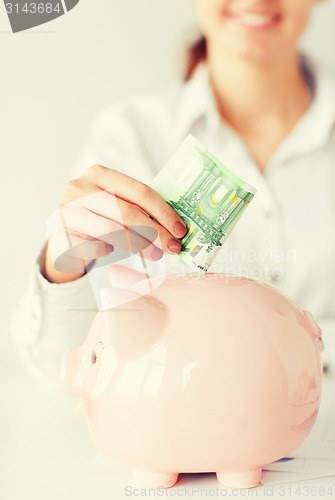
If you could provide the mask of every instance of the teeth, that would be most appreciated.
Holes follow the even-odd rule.
[[[261,26],[269,24],[274,21],[275,17],[276,16],[272,14],[252,13],[245,13],[238,16],[241,22],[253,26]]]

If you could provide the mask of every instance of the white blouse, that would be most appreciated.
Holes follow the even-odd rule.
[[[282,290],[302,307],[311,311],[323,330],[325,343],[324,362],[335,367],[335,91],[335,84],[326,70],[304,60],[306,76],[315,89],[311,105],[271,158],[263,174],[259,171],[249,151],[238,135],[220,119],[209,83],[206,65],[200,65],[191,80],[184,84],[176,84],[160,92],[135,97],[103,111],[93,125],[90,138],[81,156],[74,176],[81,175],[90,165],[98,163],[118,170],[149,184],[186,136],[191,133],[242,179],[257,188],[257,194],[221,250],[209,271],[236,273],[267,281]],[[40,275],[38,262],[34,269],[30,288],[14,317],[11,328],[19,351],[30,368],[41,380],[57,383],[62,354],[68,346],[83,342],[98,306],[87,274],[75,282],[64,284],[51,284]],[[176,256],[167,258],[171,270],[178,268],[180,259]]]

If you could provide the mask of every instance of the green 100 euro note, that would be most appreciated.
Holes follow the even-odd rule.
[[[239,178],[225,166],[190,134],[152,182],[152,188],[177,212],[187,225],[188,231],[182,241],[182,249],[180,255],[184,261],[192,267],[202,271],[207,271],[213,262],[225,239],[229,235],[256,192],[254,188]]]

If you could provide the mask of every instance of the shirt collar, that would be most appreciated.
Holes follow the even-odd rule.
[[[287,157],[294,157],[309,154],[325,146],[329,139],[335,123],[335,85],[333,80],[328,71],[306,56],[302,56],[302,68],[304,72],[306,80],[311,86],[313,93],[312,100],[308,109],[302,116],[292,131],[287,137],[282,144],[275,155],[275,160],[282,160]]]
[[[220,124],[220,117],[218,113],[215,100],[209,80],[209,77],[206,63],[200,63],[196,69],[191,79],[186,82],[182,87],[181,96],[177,112],[176,121],[177,125],[176,132],[178,136],[183,138],[189,134],[195,124],[202,118],[210,118]]]
[[[308,109],[301,118],[292,132],[285,140],[274,156],[281,159],[283,155],[295,156],[309,153],[324,146],[328,139],[335,122],[335,85],[329,73],[306,56],[302,56],[302,67],[306,77],[312,85],[314,92],[312,101]],[[221,120],[217,109],[214,95],[211,87],[206,63],[201,63],[190,80],[182,88],[181,97],[177,111],[177,125],[175,130],[180,141],[192,130],[197,121],[203,118],[208,120],[215,126],[219,126]]]

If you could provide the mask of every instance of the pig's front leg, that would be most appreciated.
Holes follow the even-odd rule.
[[[261,482],[262,469],[253,469],[251,470],[239,471],[220,472],[216,472],[219,483],[225,486],[233,488],[251,488],[256,486]]]
[[[147,488],[154,488],[163,487],[167,488],[173,486],[177,482],[179,473],[163,473],[148,471],[137,469],[133,469],[132,474],[134,482],[138,485]]]

